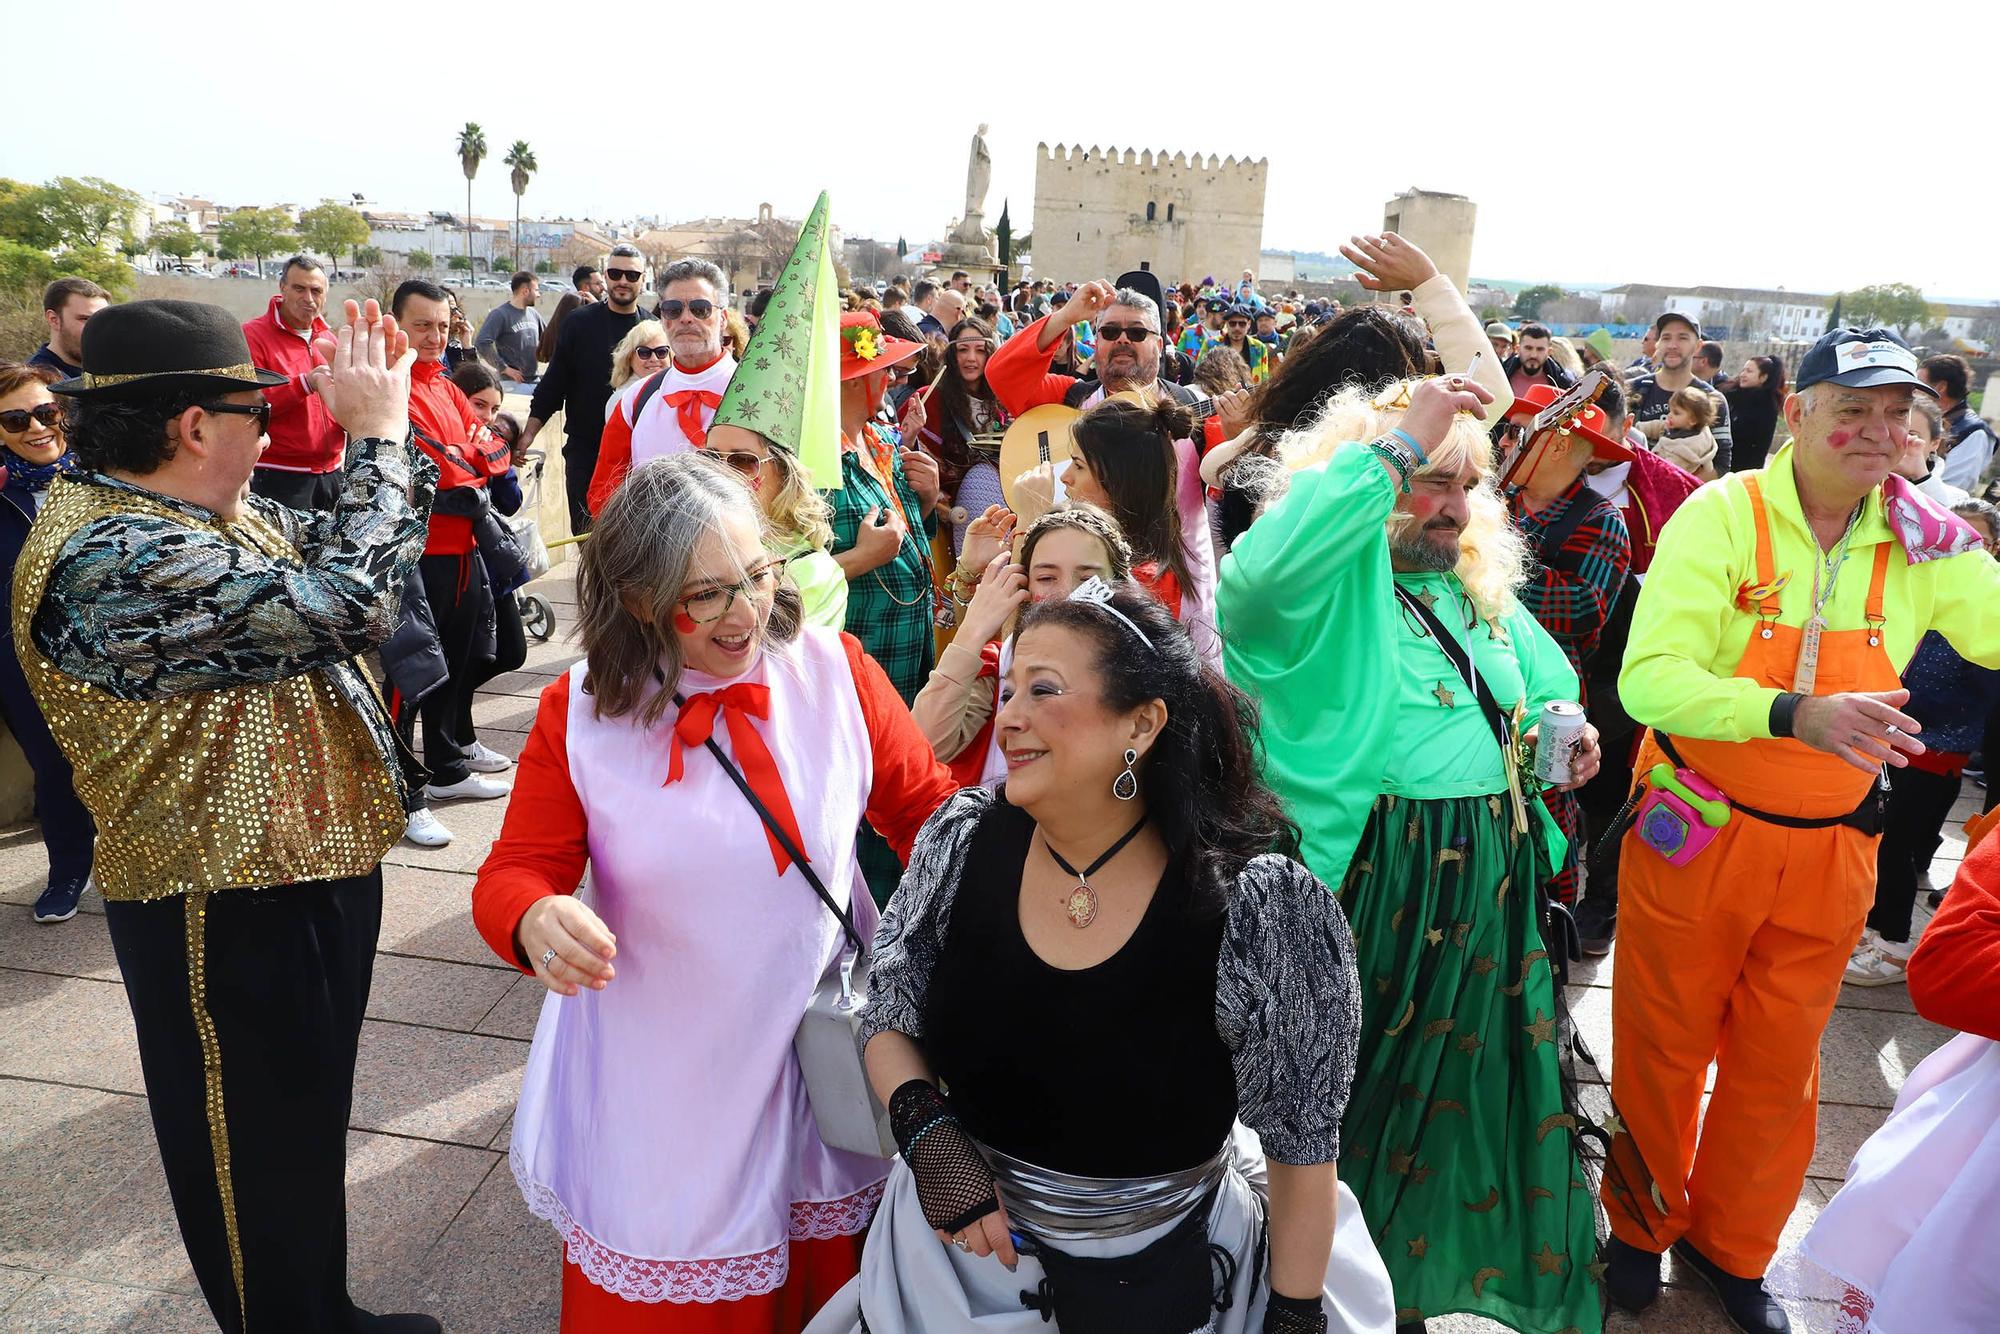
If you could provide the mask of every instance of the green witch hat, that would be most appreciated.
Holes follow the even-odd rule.
[[[839,291],[830,249],[828,195],[823,191],[801,231],[796,245],[775,284],[764,313],[717,408],[712,424],[752,430],[801,460],[815,488],[836,489],[842,485],[839,451],[840,427],[840,388]]]

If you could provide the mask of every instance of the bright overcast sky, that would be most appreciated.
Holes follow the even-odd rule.
[[[988,223],[1009,199],[1017,232],[1030,229],[1037,141],[1269,158],[1265,246],[1330,252],[1350,232],[1380,226],[1383,202],[1410,185],[1471,195],[1479,209],[1472,270],[1481,277],[1599,283],[1729,284],[1816,290],[1907,280],[1934,297],[2000,298],[2000,173],[1987,97],[2000,19],[1978,4],[1494,4],[1118,3],[1119,23],[1098,23],[1089,5],[799,5],[531,6],[505,0],[479,6],[476,38],[460,7],[367,1],[295,9],[210,0],[197,24],[130,0],[93,4],[89,59],[20,58],[7,76],[17,127],[0,161],[5,176],[101,175],[147,193],[194,193],[227,204],[316,201],[358,192],[384,209],[462,209],[465,187],[451,146],[464,120],[483,124],[492,154],[473,188],[476,213],[506,216],[514,204],[500,158],[514,138],[527,138],[542,163],[526,198],[529,216],[749,215],[761,200],[796,218],[825,187],[847,236],[940,238],[961,207],[968,140],[985,120],[994,164]],[[570,52],[589,52],[597,68],[582,73]],[[421,73],[411,49],[436,56]]]

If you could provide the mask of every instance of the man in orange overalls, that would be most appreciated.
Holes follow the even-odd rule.
[[[1644,801],[1622,851],[1621,916],[1613,994],[1613,1140],[1602,1192],[1613,1230],[1605,1280],[1614,1303],[1638,1311],[1658,1295],[1661,1253],[1669,1247],[1712,1286],[1737,1328],[1760,1333],[1790,1329],[1761,1279],[1803,1183],[1815,1139],[1819,1042],[1873,895],[1880,775],[1923,749],[1897,677],[1926,629],[1938,629],[1967,660],[2000,668],[2000,565],[1985,557],[1973,530],[1891,474],[1920,382],[1915,356],[1892,331],[1844,329],[1825,335],[1804,358],[1784,415],[1793,440],[1763,468],[1704,485],[1665,527],[1636,611],[1619,687],[1625,708],[1650,729],[1635,767],[1643,781],[1657,763],[1690,772],[1724,794],[1734,809],[1706,847],[1679,859]],[[1706,1070],[1716,1063],[1716,1086],[1697,1140]]]

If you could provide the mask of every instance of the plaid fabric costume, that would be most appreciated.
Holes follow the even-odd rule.
[[[1580,476],[1557,501],[1536,514],[1527,510],[1518,491],[1509,497],[1509,510],[1534,559],[1528,581],[1519,591],[1520,600],[1562,649],[1581,679],[1585,679],[1585,661],[1594,653],[1607,618],[1631,567],[1631,543],[1622,516],[1609,500],[1588,489]],[[1562,866],[1550,882],[1550,894],[1563,903],[1575,902],[1585,833],[1581,809],[1574,793],[1549,791],[1543,799],[1571,844]],[[1542,551],[1543,537],[1577,505],[1588,507],[1584,517],[1553,554]]]
[[[895,450],[873,424],[868,424],[858,445],[843,439],[843,488],[824,493],[832,506],[833,553],[853,548],[861,525],[877,507],[898,506],[910,529],[894,559],[849,581],[845,628],[882,667],[906,706],[912,703],[935,666],[933,585],[925,537],[935,531],[935,518],[918,519],[921,505],[904,474]],[[876,904],[884,904],[900,880],[903,864],[884,839],[864,820],[857,835],[857,858]]]
[[[832,507],[833,551],[836,555],[855,546],[861,525],[876,508],[898,506],[911,530],[894,559],[850,581],[845,629],[859,639],[865,651],[879,663],[907,704],[913,702],[935,664],[931,576],[927,561],[927,546],[918,535],[934,533],[934,519],[920,518],[920,504],[895,455],[870,424],[860,448],[844,447],[842,456],[843,488],[825,493]],[[884,469],[891,485],[885,485],[879,468]]]

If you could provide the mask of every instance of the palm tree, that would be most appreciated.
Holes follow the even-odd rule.
[[[516,212],[514,232],[514,266],[517,271],[521,267],[519,238],[521,200],[531,175],[539,168],[534,153],[526,140],[515,140],[502,162],[512,168],[511,183],[516,199]]]
[[[467,210],[465,220],[465,253],[470,267],[472,255],[472,183],[481,163],[489,152],[482,128],[476,123],[468,122],[458,136],[456,148],[467,183]]]

